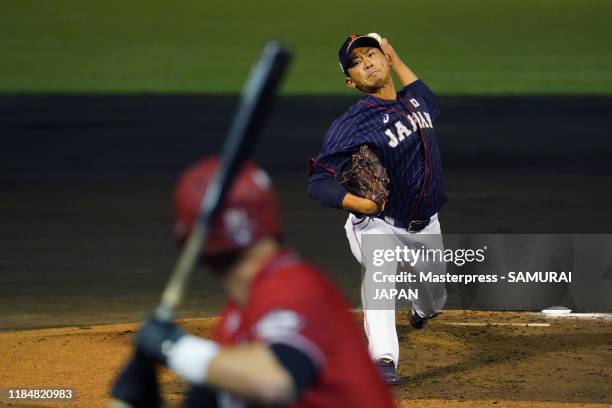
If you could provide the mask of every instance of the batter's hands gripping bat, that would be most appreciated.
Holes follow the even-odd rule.
[[[173,317],[175,310],[181,302],[187,282],[206,241],[208,231],[236,174],[253,150],[265,119],[270,110],[276,91],[291,58],[289,50],[278,42],[269,42],[265,46],[258,62],[252,70],[242,92],[240,104],[229,130],[220,158],[220,164],[201,202],[199,218],[176,263],[162,296],[161,301],[155,311],[155,318],[164,321],[170,321]],[[113,400],[110,406],[115,408],[131,406],[122,401]]]

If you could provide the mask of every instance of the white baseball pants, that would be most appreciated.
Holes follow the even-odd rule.
[[[405,229],[398,228],[378,218],[368,219],[361,219],[350,213],[345,228],[351,250],[357,261],[365,265],[368,263],[362,250],[362,238],[364,234],[385,234],[400,245],[412,247],[443,248],[441,230],[437,215],[432,216],[429,225],[419,232],[409,232]],[[383,358],[392,359],[397,366],[399,359],[399,346],[395,322],[395,309],[385,310],[368,310],[366,304],[362,304],[364,311],[364,328],[368,339],[370,355],[374,361]],[[422,316],[426,317],[440,312],[446,301],[446,290],[444,284],[425,284],[419,283],[419,298],[413,301],[412,307]],[[432,269],[439,273],[445,273],[445,264],[424,264],[420,261],[414,268],[415,270]],[[362,283],[362,303],[366,303],[363,299],[364,286],[366,279]]]

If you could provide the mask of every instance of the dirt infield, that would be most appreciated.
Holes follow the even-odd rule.
[[[612,406],[610,386],[612,371],[612,319],[600,317],[588,320],[576,319],[545,319],[539,315],[526,313],[449,311],[434,321],[425,331],[411,331],[404,314],[400,314],[398,329],[401,343],[401,359],[399,369],[403,383],[394,389],[400,407],[505,407],[512,408],[535,407],[595,407]],[[0,333],[0,385],[6,387],[70,387],[76,390],[76,400],[69,403],[41,403],[0,401],[0,406],[21,407],[105,407],[110,383],[117,370],[129,353],[132,336],[137,324],[115,324],[5,332]],[[181,320],[188,330],[201,336],[209,336],[217,318],[198,318]],[[161,376],[165,396],[172,401],[178,400],[185,386],[165,371]]]

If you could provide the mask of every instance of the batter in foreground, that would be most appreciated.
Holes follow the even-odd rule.
[[[369,264],[361,245],[364,234],[383,234],[406,246],[443,248],[438,214],[446,200],[442,178],[440,154],[434,132],[434,124],[438,115],[438,105],[432,92],[399,57],[389,42],[376,33],[365,35],[350,35],[339,49],[339,62],[348,87],[359,90],[365,95],[332,123],[316,158],[310,159],[308,192],[309,196],[325,205],[350,211],[345,227],[352,253],[363,266]],[[400,382],[396,372],[399,355],[399,347],[395,324],[395,307],[370,309],[363,299],[365,331],[368,337],[370,354],[389,384],[396,384]],[[350,192],[342,182],[342,176],[354,161],[353,155],[361,150],[364,145],[373,151],[386,171],[388,179],[388,196],[378,202]],[[429,285],[412,304],[410,323],[414,328],[421,329],[427,320],[437,315],[446,302],[446,291],[444,285]],[[429,265],[421,263],[415,266],[420,269],[431,268],[442,274],[443,265]],[[402,87],[400,91],[396,90],[392,71]],[[362,294],[366,291],[364,278]]]
[[[221,208],[218,220],[213,224],[201,257],[202,263],[221,278],[227,299],[213,341],[187,334],[179,325],[151,318],[139,331],[136,337],[136,355],[117,379],[112,393],[115,400],[128,402],[132,408],[156,408],[162,406],[156,375],[156,366],[165,365],[192,385],[182,406],[186,408],[271,406],[280,407],[328,407],[387,408],[393,405],[391,395],[369,358],[345,299],[320,272],[283,245],[279,206],[268,175],[249,162],[242,168]],[[180,179],[175,192],[176,223],[175,229],[179,242],[184,242],[197,220],[201,201],[218,166],[218,159],[206,159],[190,168]]]

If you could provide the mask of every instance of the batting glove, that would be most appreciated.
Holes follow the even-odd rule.
[[[167,365],[168,361],[168,355],[177,341],[185,335],[185,331],[179,326],[174,323],[160,320],[154,317],[148,319],[143,326],[137,333],[135,343],[138,351],[160,364]]]

